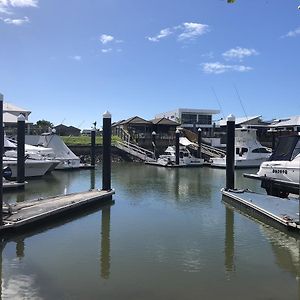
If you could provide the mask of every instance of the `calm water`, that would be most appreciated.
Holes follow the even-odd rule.
[[[0,261],[3,299],[266,299],[299,299],[300,287],[299,240],[226,207],[221,200],[220,188],[225,184],[225,170],[204,168],[200,169],[167,169],[139,164],[113,163],[113,186],[116,192],[114,205],[87,211],[62,222],[51,223],[48,227],[39,227],[29,233],[12,236],[1,244],[2,259]],[[68,172],[56,172],[43,179],[30,181],[24,193],[16,194],[5,194],[4,198],[7,202],[22,201],[53,195],[86,190],[95,182],[97,187],[101,187],[101,169],[97,169],[94,177],[91,170]],[[259,182],[241,177],[242,171],[237,171],[237,187],[259,190]]]

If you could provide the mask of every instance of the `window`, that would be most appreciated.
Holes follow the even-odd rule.
[[[207,125],[211,125],[212,123],[212,116],[210,115],[198,115],[198,122],[197,122],[198,124]]]
[[[257,148],[253,150],[252,149],[252,153],[270,153],[267,149],[263,148]]]
[[[183,124],[192,124],[197,123],[197,115],[195,114],[182,113],[181,118],[182,125]]]

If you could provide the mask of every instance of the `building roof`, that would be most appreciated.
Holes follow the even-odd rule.
[[[157,118],[149,121],[156,125],[162,125],[177,126],[181,124],[179,123],[178,123],[169,119],[168,119],[164,117],[161,118]]]
[[[151,123],[151,122],[137,116],[133,116],[135,117],[132,117],[126,120],[121,122],[120,125],[130,124],[141,125],[150,125]]]
[[[15,115],[11,113],[7,112],[3,112],[3,123],[7,124],[9,123],[13,124],[17,124],[18,120],[17,122],[18,116]],[[25,120],[26,125],[27,124],[30,123],[31,125],[31,123],[27,121],[29,120]]]
[[[300,126],[300,116],[293,116],[286,118],[282,119],[274,120],[270,127],[289,127]]]
[[[261,115],[256,115],[258,116],[242,117],[237,117],[235,120],[235,124],[237,125],[241,125],[245,123],[249,123],[250,122],[261,118]],[[216,123],[216,125],[221,126],[226,126],[227,124],[227,120],[225,119],[223,119],[214,123]]]
[[[14,112],[25,113],[30,114],[31,112],[31,111],[21,108],[13,104],[7,102],[3,102],[3,112]]]

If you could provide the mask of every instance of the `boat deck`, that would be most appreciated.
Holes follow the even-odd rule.
[[[103,202],[111,199],[112,195],[115,193],[114,190],[109,191],[97,190],[91,190],[89,191],[64,195],[31,201],[13,204],[8,207],[4,207],[3,212],[3,224],[0,228],[0,232],[23,227],[34,223],[43,221],[51,217],[60,216],[72,210],[78,209],[82,207],[96,203]]]
[[[264,218],[272,221],[289,229],[294,229],[300,232],[299,213],[299,203],[298,199],[294,198],[281,198],[267,195],[263,194],[258,194],[253,192],[242,190],[231,190],[227,191],[223,189],[222,191],[223,197],[224,202],[231,204],[239,208],[243,208],[250,212],[257,214],[264,217]]]

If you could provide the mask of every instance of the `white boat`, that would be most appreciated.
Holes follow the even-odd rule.
[[[269,158],[272,152],[269,148],[262,146],[260,142],[256,139],[256,129],[248,128],[236,128],[235,131],[235,168],[245,168],[258,167],[265,161]],[[219,167],[226,168],[226,156],[218,158],[212,158],[210,161],[212,167]]]
[[[50,172],[56,168],[56,167],[61,162],[55,159],[55,155],[52,148],[37,147],[30,145],[25,144],[25,156],[27,161],[31,160],[35,160],[37,164],[38,159],[42,161],[47,160],[47,163],[52,162],[52,166],[50,168],[49,167],[47,172]],[[9,139],[4,134],[4,157],[3,159],[9,160],[9,158],[17,158],[17,142]],[[25,164],[25,168],[27,167]],[[42,175],[38,175],[36,176],[40,176]],[[25,172],[26,174],[26,169]]]
[[[29,159],[25,159],[25,176],[26,178],[31,177],[39,177],[45,175],[48,170],[53,167],[53,161],[44,159],[43,160]],[[8,157],[4,156],[3,159],[3,168],[8,167],[11,169],[12,173],[11,178],[16,178],[17,176],[17,158],[13,157]]]
[[[300,178],[300,134],[293,136],[288,136],[280,137],[277,146],[275,150],[271,156],[268,161],[262,163],[258,172],[257,175],[285,181],[294,183],[299,184]]]
[[[179,166],[191,167],[196,166],[202,166],[205,160],[198,158],[193,157],[190,152],[185,146],[180,146],[179,151]],[[167,167],[170,166],[174,166],[176,163],[176,151],[175,146],[168,146],[164,153],[158,157],[156,164]]]
[[[70,150],[59,136],[55,134],[55,131],[54,131],[50,133],[45,133],[40,136],[39,138],[37,147],[41,150],[39,151],[44,151],[43,149],[48,149],[51,148],[53,152],[52,153],[54,159],[59,161],[59,163],[56,167],[55,169],[61,169],[59,170],[66,169],[73,169],[81,167],[80,158],[77,156]],[[45,155],[48,151],[46,150]]]

